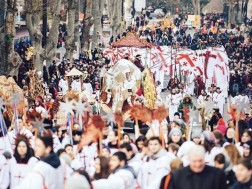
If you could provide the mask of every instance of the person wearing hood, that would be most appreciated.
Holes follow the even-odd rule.
[[[47,131],[44,131],[41,136],[38,137],[35,142],[35,146],[34,150],[35,154],[36,157],[40,158],[40,160],[34,167],[30,174],[27,175],[24,179],[19,186],[16,187],[16,189],[45,189],[43,188],[52,189],[57,189],[64,188],[64,184],[67,177],[68,179],[67,167],[64,163],[64,162],[60,160],[56,153],[54,153],[53,148],[53,138],[51,132]]]
[[[110,169],[112,172],[108,178],[109,179],[103,179],[92,181],[93,189],[135,189],[137,186],[136,178],[136,174],[133,168],[127,165],[127,157],[125,153],[120,151],[117,152],[115,152],[111,158],[109,163]]]
[[[220,118],[218,121],[216,128],[216,130],[219,130],[222,134],[224,136],[226,132],[227,128],[225,122],[223,118]]]
[[[167,150],[162,149],[162,143],[159,137],[151,137],[148,141],[148,147],[149,155],[146,160],[143,164],[141,169],[138,175],[138,181],[141,187],[141,189],[150,189],[159,188],[162,178],[170,172],[170,164],[171,160],[176,159],[175,155],[170,152],[165,151]]]
[[[215,167],[220,169],[223,170],[226,176],[226,183],[227,187],[229,187],[233,185],[236,181],[236,179],[234,171],[232,169],[232,165],[229,158],[227,158],[229,157],[221,153],[219,154],[217,154],[214,159]]]

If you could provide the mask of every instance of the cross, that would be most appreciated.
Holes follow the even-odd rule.
[[[186,61],[191,65],[189,66],[194,67],[194,63],[193,62],[189,56],[188,54],[179,54],[179,56],[178,54],[179,58],[177,58],[177,61],[184,59],[186,59]]]
[[[20,171],[18,176],[13,176],[18,179],[18,183],[20,183],[20,180],[24,178],[24,177],[21,176],[21,172]]]
[[[210,58],[215,58],[216,60],[216,55],[210,53],[212,52],[209,51],[205,51],[207,52],[199,55],[200,56],[205,56],[204,69],[205,74],[206,78],[207,80],[208,78],[207,71],[208,63]]]
[[[185,62],[183,62],[183,66],[187,66],[187,63]]]
[[[197,61],[197,57],[193,57],[192,61],[193,59],[193,61]]]
[[[84,159],[84,163],[85,169],[87,167],[86,162],[86,157],[89,157],[85,155],[85,152],[81,157],[80,155],[80,159]]]

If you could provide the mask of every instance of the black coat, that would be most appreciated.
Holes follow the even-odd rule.
[[[227,189],[226,182],[226,178],[224,172],[216,168],[208,166],[205,166],[204,170],[200,173],[197,174],[191,171],[191,170],[188,165],[188,167],[183,168],[176,171],[171,177],[171,181],[169,185],[169,189]]]
[[[229,189],[250,189],[252,186],[252,179],[251,177],[250,181],[244,184],[240,183],[241,182],[236,182],[235,184],[228,188]]]

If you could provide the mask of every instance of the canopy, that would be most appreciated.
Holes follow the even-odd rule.
[[[115,81],[119,83],[122,83],[127,80],[126,75],[126,73],[130,73],[131,76],[135,78],[133,79],[140,80],[141,80],[141,72],[137,66],[131,62],[125,59],[121,59],[112,67],[108,70],[107,74],[112,75],[113,75]]]
[[[77,69],[75,68],[74,68],[65,76],[69,76],[67,77],[72,76],[80,76],[85,74],[83,73]]]
[[[112,47],[130,47],[147,48],[151,48],[152,46],[153,45],[145,40],[141,40],[135,33],[131,32],[129,32],[126,36],[120,39],[119,41],[112,43]]]

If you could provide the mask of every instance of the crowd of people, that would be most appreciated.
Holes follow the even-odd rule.
[[[229,92],[234,98],[230,102],[229,119],[224,118],[224,111],[225,97],[219,87],[214,85],[206,89],[202,77],[190,75],[187,79],[171,78],[167,87],[170,92],[165,99],[158,98],[169,110],[167,117],[161,121],[155,120],[148,122],[134,120],[134,128],[140,127],[140,133],[130,134],[120,129],[118,124],[107,123],[104,127],[100,124],[99,139],[93,140],[95,131],[88,127],[92,122],[94,117],[99,114],[100,92],[102,85],[101,75],[102,69],[109,69],[110,61],[102,57],[102,49],[96,48],[90,53],[81,53],[79,60],[72,61],[65,59],[61,62],[53,61],[49,67],[44,66],[43,72],[38,74],[43,88],[43,94],[32,100],[27,92],[30,84],[29,71],[31,62],[25,59],[25,53],[30,45],[29,40],[16,43],[15,48],[20,55],[24,62],[20,67],[18,77],[13,77],[18,85],[23,89],[28,105],[22,116],[10,120],[7,113],[0,106],[4,119],[1,123],[0,134],[0,189],[62,189],[164,189],[245,189],[252,187],[252,108],[250,103],[252,95],[252,47],[250,41],[251,33],[241,32],[241,27],[234,27],[232,31],[221,32],[221,27],[225,27],[220,14],[202,15],[201,28],[194,36],[186,35],[186,29],[183,25],[184,17],[176,19],[174,25],[180,26],[177,32],[169,28],[163,32],[159,27],[154,31],[139,31],[139,37],[159,45],[174,45],[179,43],[179,46],[197,49],[220,44],[224,46],[230,59],[230,71],[231,69]],[[81,124],[77,116],[67,120],[66,125],[58,125],[56,114],[62,102],[67,102],[66,98],[69,90],[75,90],[82,94],[81,101],[89,103]],[[141,15],[136,20],[136,26],[132,26],[127,31],[138,30],[151,15],[143,10]],[[82,77],[76,76],[67,80],[67,75],[74,67],[85,74],[85,79],[81,82]],[[65,26],[61,24],[60,29],[58,48],[61,46],[67,33]],[[188,120],[188,110],[193,111],[198,110],[197,115],[189,114],[192,118],[197,116],[197,123]],[[141,63],[139,54],[133,62],[142,72],[144,68]],[[157,96],[162,92],[157,81]],[[117,40],[125,36],[127,32],[114,38]],[[196,96],[196,103],[193,103],[192,96]],[[144,99],[140,104],[144,106]],[[114,41],[112,36],[110,43]]]

